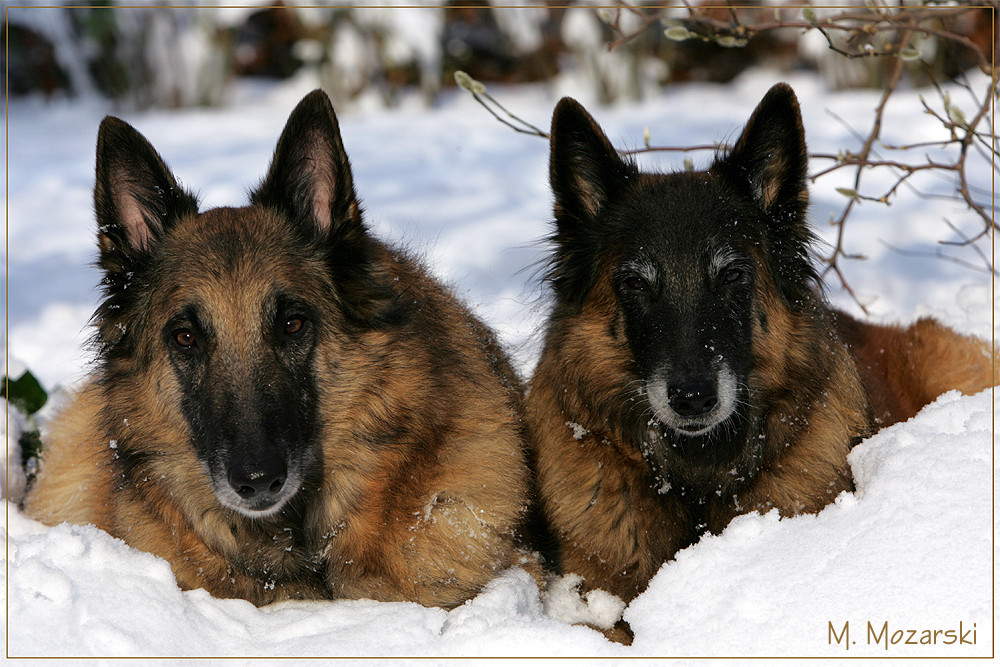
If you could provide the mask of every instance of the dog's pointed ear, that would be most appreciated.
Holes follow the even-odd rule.
[[[350,322],[363,327],[370,327],[393,322],[401,317],[399,303],[389,285],[391,279],[376,250],[376,244],[364,227],[361,208],[355,192],[350,164],[341,137],[336,115],[327,94],[318,89],[305,96],[291,113],[278,142],[271,164],[263,181],[251,194],[252,205],[276,208],[308,238],[320,242],[342,307]]]
[[[808,159],[800,110],[794,92],[787,84],[778,83],[769,90],[752,115],[732,151],[713,166],[711,171],[722,174],[731,182],[744,189],[766,214],[768,222],[767,243],[768,251],[775,259],[774,279],[787,304],[795,311],[812,302],[813,290],[822,283],[808,255],[814,238],[805,218],[808,202],[807,173]]]
[[[362,229],[361,212],[354,188],[350,164],[342,142],[337,119],[330,100],[322,90],[317,89],[305,96],[291,113],[280,137],[268,172],[260,186],[251,195],[252,204],[277,207],[306,230],[328,237]]]
[[[550,237],[554,249],[546,275],[559,299],[579,306],[592,284],[600,251],[608,232],[602,220],[602,212],[623,189],[628,179],[637,173],[635,166],[621,158],[597,123],[577,101],[564,97],[554,109],[550,139],[550,183],[554,197],[555,233]]]
[[[101,124],[97,140],[94,203],[98,226],[99,264],[105,275],[102,283],[105,297],[93,317],[99,329],[94,341],[104,350],[101,356],[107,360],[122,343],[127,347],[136,343],[136,338],[125,334],[134,328],[129,315],[137,310],[129,306],[139,293],[132,285],[135,280],[139,280],[164,233],[183,217],[199,213],[196,197],[179,187],[175,178],[151,144],[136,130],[120,119],[109,116]]]
[[[774,218],[801,221],[808,204],[807,174],[808,160],[803,126],[798,102],[792,88],[786,84],[780,83],[773,86],[765,95],[751,116],[733,149],[713,166],[713,171],[727,174],[731,180],[744,184],[760,207]]]
[[[567,217],[580,222],[594,221],[625,181],[629,172],[628,166],[621,158],[597,123],[577,100],[566,97],[557,104],[553,116],[550,137],[550,182],[555,202],[555,217],[560,226]]]
[[[184,215],[197,213],[197,202],[194,196],[183,190],[160,156],[145,137],[124,121],[108,115],[101,124],[98,135],[94,195],[102,267],[109,271],[119,270],[123,265],[150,252],[165,231]]]

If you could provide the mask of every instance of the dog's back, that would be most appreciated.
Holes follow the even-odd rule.
[[[972,394],[994,385],[996,364],[988,343],[972,336],[960,334],[931,318],[922,318],[909,326],[876,324],[861,321],[845,313],[837,312],[835,318],[837,332],[854,356],[868,394],[875,427],[881,428],[912,418],[925,406],[949,390],[958,390],[965,394]]]

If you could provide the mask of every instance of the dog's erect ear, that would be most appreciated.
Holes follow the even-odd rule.
[[[155,149],[138,131],[120,119],[108,115],[101,124],[98,135],[94,197],[102,268],[110,271],[117,270],[129,260],[150,252],[165,230],[184,215],[197,213],[197,203],[194,197],[182,189]]]
[[[141,134],[122,120],[108,116],[102,123],[98,134],[94,199],[98,225],[99,263],[105,274],[102,284],[105,297],[93,316],[99,330],[94,342],[103,350],[101,357],[110,357],[117,353],[130,354],[139,338],[125,334],[135,329],[136,308],[132,305],[142,292],[143,273],[163,234],[184,216],[198,214],[198,205],[195,197],[181,188],[157,152]]]
[[[581,221],[593,221],[621,187],[630,172],[628,165],[623,161],[597,123],[580,104],[571,98],[563,98],[557,105],[553,115],[550,139],[550,184],[555,198],[555,218],[561,224],[566,217]]]
[[[319,241],[325,250],[328,266],[345,314],[352,323],[365,327],[394,322],[400,315],[397,300],[389,287],[386,267],[377,260],[373,241],[366,231],[354,188],[350,164],[342,141],[336,116],[330,100],[322,90],[317,89],[305,96],[292,112],[280,137],[268,172],[261,184],[251,195],[252,205],[272,207],[282,212],[308,238]]]
[[[787,84],[779,83],[770,89],[751,116],[743,132],[732,151],[713,165],[711,171],[722,175],[730,182],[744,189],[766,214],[768,222],[767,249],[774,259],[776,285],[793,311],[812,302],[813,289],[822,284],[808,254],[814,238],[806,220],[808,201],[807,174],[808,160],[800,109],[794,93]]]
[[[354,189],[350,165],[342,141],[336,116],[328,97],[322,90],[317,89],[305,96],[291,113],[279,140],[268,172],[262,183],[250,196],[253,204],[277,207],[306,229],[326,235],[339,235],[351,231],[359,232],[362,226],[360,209]]]
[[[731,180],[745,184],[760,207],[775,218],[800,221],[808,203],[808,192],[806,184],[808,161],[803,127],[798,102],[791,86],[779,82],[768,91],[751,116],[734,148],[713,166],[713,171],[727,174]]]
[[[638,172],[634,165],[621,159],[597,123],[577,101],[565,97],[557,105],[553,115],[550,139],[550,183],[554,197],[555,232],[550,239],[555,246],[546,275],[558,297],[568,303],[581,304],[593,281],[601,246],[606,242],[608,231],[601,217],[603,210],[624,187],[627,180]]]

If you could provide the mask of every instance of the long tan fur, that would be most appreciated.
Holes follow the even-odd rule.
[[[110,153],[99,168],[98,210],[113,218],[101,230],[102,261],[113,289],[98,318],[102,356],[98,371],[47,428],[39,476],[25,502],[25,512],[46,523],[93,523],[135,547],[167,559],[183,589],[204,588],[215,596],[244,598],[258,605],[291,598],[404,600],[451,608],[470,598],[504,568],[532,562],[520,546],[529,490],[519,382],[492,333],[449,293],[403,253],[367,236],[349,181],[346,156],[337,157],[336,121],[325,95],[315,91],[293,112],[270,173],[249,207],[180,212],[173,218],[155,219],[169,201],[141,216],[149,198],[173,188],[169,182],[130,198],[146,177],[141,164],[120,181],[116,169],[133,154],[146,154],[150,178],[171,179],[158,157],[118,121],[107,121],[101,133]],[[288,425],[306,434],[302,488],[275,513],[250,516],[221,502],[219,492],[236,495],[212,475],[211,449],[225,434],[197,416],[211,400],[242,414],[234,429],[251,422],[274,401],[287,401],[291,412],[314,403],[317,417]],[[268,362],[275,373],[298,363],[282,395],[269,388],[280,379],[260,371]],[[295,304],[287,325],[272,313],[292,296]],[[127,269],[136,273],[116,292],[114,280]],[[345,244],[353,248],[332,260],[327,256]],[[115,142],[131,147],[118,155]]]

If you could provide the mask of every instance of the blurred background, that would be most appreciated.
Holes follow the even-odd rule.
[[[996,32],[995,2],[939,7],[916,22],[921,29],[902,40],[906,25],[872,27],[891,5],[859,0],[838,3],[837,8],[786,3],[703,1],[664,10],[662,3],[620,3],[613,7],[571,0],[557,8],[531,1],[507,8],[484,0],[456,0],[424,7],[296,7],[287,3],[248,3],[240,8],[171,6],[169,2],[146,6],[99,1],[87,6],[9,8],[4,29],[8,43],[4,55],[10,95],[55,98],[101,95],[122,110],[225,105],[235,80],[278,80],[314,75],[340,108],[359,100],[393,107],[406,94],[417,94],[427,105],[435,105],[458,69],[485,83],[549,82],[572,75],[590,87],[597,101],[639,100],[677,82],[728,82],[748,68],[763,66],[778,72],[813,70],[833,89],[884,86],[890,60],[858,57],[888,49],[905,57],[908,81],[917,86],[954,78],[992,58]],[[834,20],[824,31],[823,21]]]

